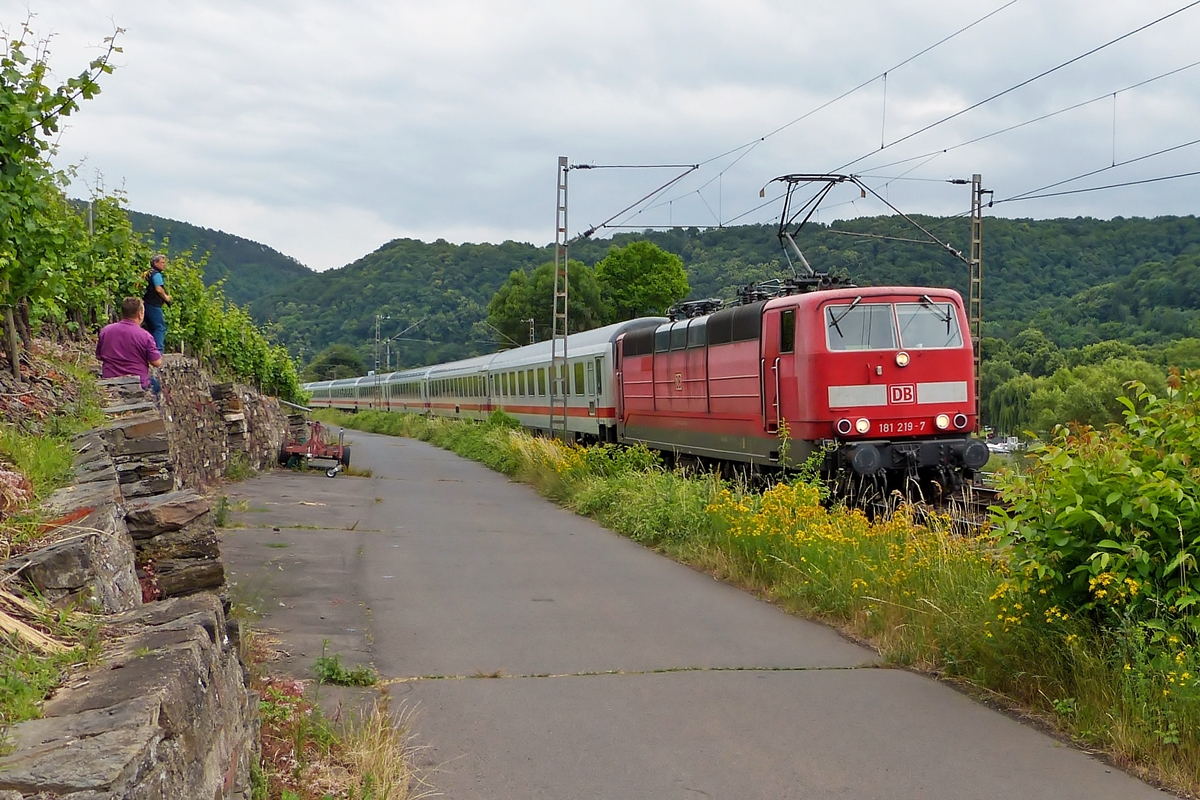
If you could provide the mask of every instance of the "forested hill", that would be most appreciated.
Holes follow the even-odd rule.
[[[1200,221],[1190,216],[1102,220],[1084,218],[1043,220],[985,218],[984,226],[984,313],[988,335],[1010,338],[1037,319],[1052,339],[1063,346],[1078,346],[1108,338],[1153,344],[1175,336],[1200,336],[1194,273],[1195,262],[1176,258],[1200,255]],[[369,357],[374,339],[376,314],[384,316],[379,329],[385,340],[417,322],[418,326],[393,343],[393,365],[411,366],[492,351],[497,337],[483,325],[487,303],[512,270],[529,270],[554,258],[552,248],[519,243],[454,245],[399,239],[343,268],[274,283],[275,290],[256,299],[250,307],[255,318],[304,361],[331,343],[345,343]],[[967,266],[941,248],[851,235],[864,233],[910,239],[921,236],[907,223],[892,216],[806,226],[798,242],[815,269],[848,273],[861,285],[910,284],[954,287],[966,295]],[[771,226],[752,225],[708,230],[693,229],[620,235],[611,240],[585,241],[571,247],[571,257],[591,265],[601,259],[610,246],[644,238],[683,258],[694,297],[731,296],[738,285],[791,273]],[[922,217],[918,220],[961,251],[968,250],[967,220]]]
[[[224,291],[227,298],[243,306],[277,287],[315,273],[295,259],[260,243],[218,231],[135,211],[128,211],[129,216],[135,231],[147,235],[170,256],[191,250],[197,260],[208,252],[208,260],[204,267],[204,282],[210,285],[224,278]]]

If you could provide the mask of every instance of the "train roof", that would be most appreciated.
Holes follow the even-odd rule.
[[[858,297],[864,298],[899,295],[908,296],[949,296],[955,299],[961,304],[961,295],[955,290],[943,287],[899,286],[871,286],[828,289],[817,292],[790,295],[776,298],[766,301],[766,307],[774,308],[782,306],[801,305],[818,305],[829,301],[852,300]]]
[[[657,326],[668,320],[664,317],[644,317],[570,335],[567,344],[567,357],[607,353],[611,351],[611,346],[619,336],[630,331]],[[545,363],[551,359],[553,342],[548,340],[496,354],[491,368],[506,369],[533,363]]]
[[[425,368],[427,377],[434,379],[447,374],[475,373],[485,371],[498,354],[488,354],[467,359],[430,366]]]

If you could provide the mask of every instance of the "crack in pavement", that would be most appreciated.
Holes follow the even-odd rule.
[[[851,666],[785,667],[674,667],[640,670],[627,670],[621,669],[586,671],[566,673],[537,673],[510,675],[500,671],[486,673],[481,671],[467,675],[425,675],[395,678],[381,680],[374,685],[382,687],[428,681],[453,681],[487,679],[528,679],[590,677],[620,675],[649,675],[679,673],[710,672],[793,672],[848,671],[871,669],[891,669],[891,665],[881,664],[862,664]]]

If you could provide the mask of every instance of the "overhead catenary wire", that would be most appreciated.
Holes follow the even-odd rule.
[[[654,165],[642,168],[654,168],[668,166],[676,168],[684,168],[686,171],[668,181],[664,184],[610,217],[598,225],[593,225],[586,231],[573,238],[568,244],[575,242],[582,238],[590,238],[596,231],[604,228],[611,222],[633,208],[660,194],[695,170],[699,168],[699,165]],[[594,169],[599,167],[591,166],[584,168]],[[631,167],[619,167],[623,168],[633,168]]]
[[[880,147],[838,168],[839,172],[882,151],[895,146],[1059,71],[1176,16],[1200,4],[1200,0],[1195,0],[1041,72],[903,136],[889,143],[882,139]],[[1112,98],[1114,103],[1113,136],[1113,156],[1110,164],[1103,169],[1111,169],[1192,144],[1191,142],[1141,157],[1120,162],[1116,161],[1116,95],[1197,66],[1200,62],[1194,62],[1189,64],[1092,99],[1037,117],[943,149],[878,166],[874,170],[922,159],[930,159],[939,155],[1052,117],[1090,104],[1103,99]],[[701,189],[711,184],[754,149],[768,139],[881,78],[885,79],[886,73],[906,64],[1012,5],[1017,0],[1012,0],[907,59],[798,117],[758,138],[708,159],[699,162],[696,166],[700,167],[732,154],[741,152],[736,160],[704,184]],[[690,193],[667,200],[664,204],[671,205],[676,200],[696,194],[721,225],[734,223],[780,200],[782,195],[776,196],[726,220],[721,219],[721,215],[716,214],[697,188]],[[1096,174],[1102,170],[1093,171],[1010,198],[1006,198],[1006,203],[1026,197],[1032,200],[1034,194],[1045,197],[1099,190],[1100,186],[1085,190],[1046,194],[1042,194],[1046,189]],[[1147,183],[1179,177],[1188,177],[1190,172],[1178,175],[1147,179]],[[1102,188],[1116,188],[1120,186],[1138,185],[1139,180],[1109,185]],[[639,209],[632,217],[636,217],[663,204]],[[922,180],[918,178],[907,178],[903,175],[883,180]],[[646,200],[629,205],[622,213],[629,211]],[[646,226],[622,225],[619,227],[642,227]],[[885,116],[880,129],[886,120]]]
[[[1200,176],[1200,171],[1188,172],[1150,178],[1092,187],[1039,194],[1030,194],[1006,198],[994,201],[995,204],[1086,193],[1097,191],[1154,183],[1191,177]]]
[[[901,137],[894,141],[842,165],[831,172],[837,173],[872,156],[881,151],[895,146],[1013,92],[1093,55],[1117,43],[1144,31],[1200,4],[1200,0],[1192,0],[1192,2],[1078,55],[994,94]]]
[[[759,144],[839,101],[895,71],[980,24],[993,16],[1015,4],[1019,0],[1010,0],[967,25],[946,36],[880,73],[873,76],[850,89],[756,139],[700,162],[701,166],[723,158],[745,148]]]
[[[1016,200],[1023,199],[1027,196],[1070,183],[1116,168],[1125,166],[1188,147],[1200,144],[1200,138],[1149,153],[1099,168],[1014,195],[997,202],[1010,202]]]
[[[640,210],[631,216],[636,217],[646,212],[694,195],[707,205],[701,191],[723,175],[756,148],[767,140],[879,80],[886,80],[886,76],[966,32],[1013,5],[1020,0],[1009,0],[998,7],[879,73],[837,96],[815,107],[786,123],[755,139],[699,162],[696,166],[701,167],[744,150],[735,160],[699,187],[684,194],[671,198],[663,203]],[[732,222],[745,217],[744,213],[725,222]],[[719,215],[715,215],[718,219],[718,224],[722,224]],[[629,208],[637,207],[636,203]]]
[[[928,157],[947,153],[985,140],[1101,101],[1166,78],[1200,65],[1200,61],[1195,61],[1186,65],[1138,82],[1112,92],[1106,92],[1091,99],[1070,105],[1048,113],[991,132],[948,147],[875,166],[871,169],[878,170],[907,163]]]

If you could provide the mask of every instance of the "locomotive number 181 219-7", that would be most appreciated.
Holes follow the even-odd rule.
[[[906,420],[904,421],[882,422],[878,423],[877,430],[877,434],[894,434],[921,433],[926,431],[928,426],[928,422],[924,420]]]

